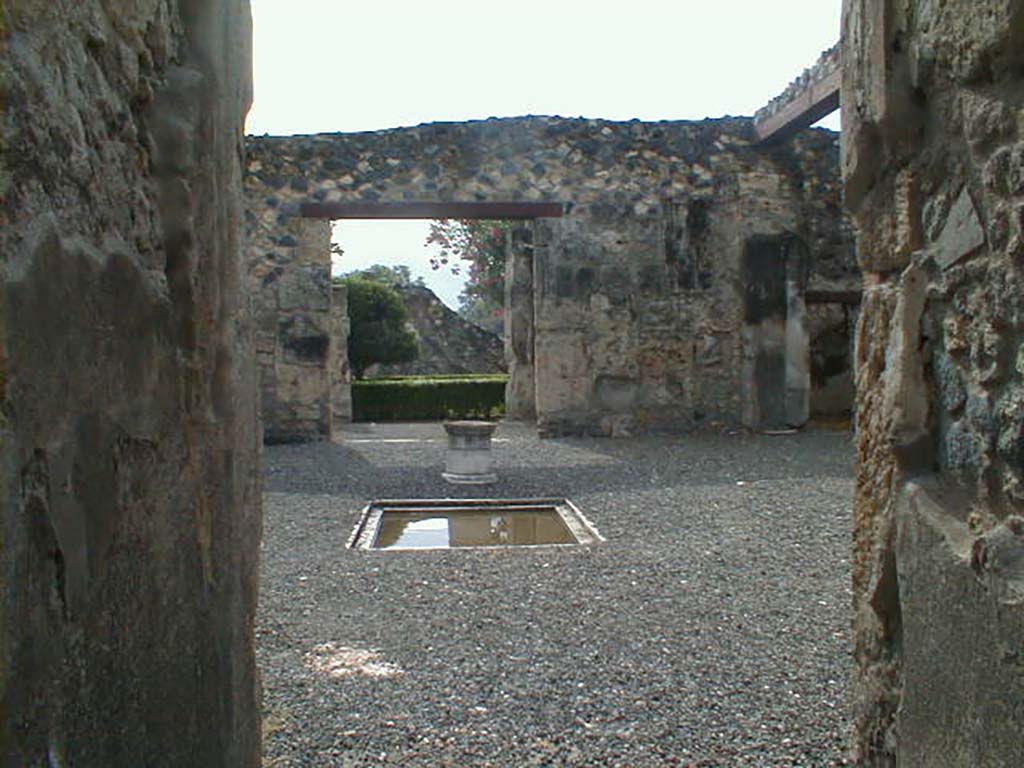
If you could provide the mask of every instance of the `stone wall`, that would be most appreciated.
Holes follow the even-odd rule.
[[[1024,755],[1024,397],[1024,2],[846,0],[844,4],[843,163],[847,204],[859,227],[857,253],[868,284],[857,332],[857,483],[855,505],[854,613],[857,671],[855,755],[860,765],[946,768],[1021,765]]]
[[[499,373],[506,370],[502,338],[467,321],[444,304],[430,289],[423,286],[396,286],[408,313],[408,325],[416,335],[419,355],[413,362],[371,366],[366,372],[368,376],[454,374],[477,373]]]
[[[274,243],[275,249],[250,249],[249,274],[256,310],[256,342],[262,394],[262,412],[265,438],[269,443],[313,439],[331,434],[332,414],[332,373],[342,362],[337,360],[332,370],[332,349],[341,350],[337,339],[332,341],[331,329],[338,324],[332,316],[332,285],[330,271],[330,224],[326,221],[294,217],[280,218],[271,211],[259,219],[248,216],[250,242],[268,236]]]
[[[249,14],[246,0],[201,1],[7,0],[2,11],[7,30],[2,52],[4,197],[0,210],[0,250],[4,264],[0,312],[5,369],[0,450],[0,701],[0,763],[13,766],[257,766],[260,731],[252,636],[261,520],[255,373],[241,253],[241,124],[250,97]]]
[[[809,362],[806,348],[793,352],[806,332],[801,296],[806,287],[858,284],[840,208],[836,135],[825,131],[806,131],[785,147],[756,149],[749,119],[650,123],[531,117],[456,124],[438,124],[362,134],[248,138],[249,160],[246,188],[249,210],[251,263],[287,263],[294,251],[294,222],[304,203],[545,201],[564,203],[565,217],[535,221],[531,270],[521,269],[514,281],[522,298],[526,276],[531,282],[532,326],[520,329],[519,339],[532,339],[533,406],[541,429],[548,433],[618,433],[655,428],[684,428],[711,420],[765,426],[767,408],[759,399],[778,390],[795,403],[807,400]],[[802,251],[792,264],[789,284],[791,309],[783,305],[777,332],[760,337],[758,350],[745,335],[743,257],[748,241],[758,236],[791,237]],[[806,419],[806,404],[790,410],[796,419]],[[513,364],[513,378],[527,369]],[[532,410],[525,402],[513,410]]]

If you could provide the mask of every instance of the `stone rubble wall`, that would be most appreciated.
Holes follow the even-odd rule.
[[[0,763],[15,766],[257,766],[260,759],[260,722],[253,639],[261,517],[260,448],[252,332],[242,261],[241,127],[250,99],[250,20],[246,0],[7,1],[0,66],[4,95],[0,249],[4,264],[0,311],[5,370],[0,445],[0,490],[3,502],[0,559]]]
[[[857,251],[867,286],[857,332],[857,478],[854,521],[854,621],[857,674],[854,751],[857,765],[949,768],[1020,765],[1024,759],[1024,516],[1024,100],[1024,2],[845,0],[843,26],[843,167],[847,205],[858,227]]]
[[[395,286],[408,313],[408,325],[416,335],[419,353],[415,361],[410,362],[371,366],[366,373],[367,377],[380,376],[488,373],[505,373],[504,346],[501,338],[469,322],[445,305],[428,287],[412,286]]]
[[[375,201],[549,201],[566,203],[566,217],[537,221],[533,255],[533,353],[536,417],[546,433],[618,434],[655,428],[685,428],[711,420],[740,424],[744,410],[740,257],[746,239],[756,234],[795,233],[811,251],[808,284],[855,286],[858,280],[840,207],[836,136],[826,131],[806,131],[785,147],[756,151],[750,119],[650,123],[531,117],[453,124],[434,124],[371,133],[249,138],[247,186],[250,264],[288,263],[295,247],[291,228],[301,203]]]
[[[330,250],[331,227],[328,221],[290,217],[279,220],[272,216],[273,223],[259,222],[249,227],[249,274],[256,310],[256,345],[262,394],[262,411],[265,440],[270,443],[315,439],[330,435],[332,422],[332,370],[339,370],[340,360],[332,369],[331,354],[341,349],[336,339],[332,341],[332,328],[338,324],[333,316]],[[275,242],[275,249],[251,247],[267,236]]]

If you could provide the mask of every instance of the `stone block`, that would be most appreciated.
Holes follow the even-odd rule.
[[[901,501],[897,547],[902,633],[902,690],[896,746],[902,764],[923,768],[938,768],[1015,765],[1021,758],[1020,722],[1024,712],[1024,565],[1024,521],[1014,516],[976,539],[961,520],[960,510],[947,508],[941,503],[942,495],[915,488]]]
[[[1010,105],[1003,100],[988,98],[975,91],[965,91],[961,94],[963,115],[966,137],[976,151],[984,152],[1014,137],[1017,131],[1017,115]]]
[[[602,407],[616,413],[630,412],[638,402],[639,382],[634,379],[614,376],[599,376],[595,383],[595,396],[598,404]]]
[[[950,210],[938,239],[931,250],[932,257],[941,268],[947,269],[985,244],[985,233],[968,190],[965,186]]]
[[[912,256],[922,245],[921,211],[922,205],[919,199],[918,183],[915,175],[910,169],[906,169],[883,181],[866,196],[855,216],[860,229],[857,241],[857,256],[862,269],[869,272],[885,273],[905,268],[910,262]]]
[[[279,310],[283,312],[304,311],[328,312],[330,308],[331,285],[329,274],[318,266],[308,267],[295,266],[281,275],[277,282],[277,302]]]
[[[966,392],[960,368],[948,355],[940,353],[934,360],[934,372],[938,387],[941,402],[945,411],[950,414],[955,414],[962,409],[966,401]]]

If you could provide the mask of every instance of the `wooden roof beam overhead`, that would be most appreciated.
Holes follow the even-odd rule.
[[[810,81],[786,101],[781,102],[790,93],[793,86],[755,115],[754,128],[760,143],[773,143],[783,141],[799,131],[812,125],[839,108],[842,73],[838,44],[824,54],[814,66]],[[775,108],[780,101],[781,107]]]
[[[415,201],[380,202],[359,201],[334,203],[308,202],[299,205],[299,215],[306,218],[335,219],[468,219],[523,220],[542,218],[560,218],[565,214],[567,205],[561,202],[503,202],[493,201],[459,202]]]

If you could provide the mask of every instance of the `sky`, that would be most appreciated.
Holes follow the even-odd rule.
[[[750,115],[776,95],[839,38],[841,0],[647,0],[601,4],[591,0],[516,0],[512,3],[474,0],[252,0],[254,35],[254,102],[247,124],[248,133],[277,135],[375,130],[438,121],[459,121],[532,114],[629,120],[698,119],[728,115]],[[335,226],[335,239],[345,251],[334,271],[349,271],[375,263],[406,264],[454,308],[462,278],[430,270],[425,242],[427,222],[343,222]],[[821,123],[838,130],[837,114]]]

